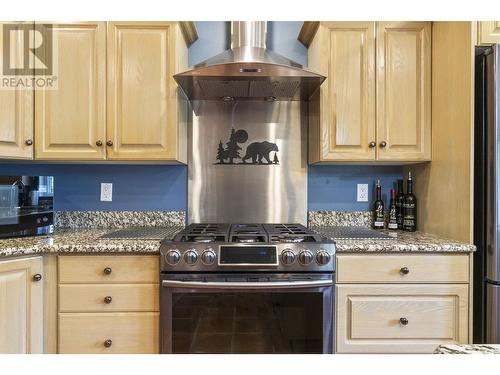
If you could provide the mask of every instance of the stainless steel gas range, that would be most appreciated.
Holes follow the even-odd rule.
[[[335,244],[299,224],[191,224],[172,239],[163,241],[161,247],[161,321],[162,353],[334,353],[334,294]]]

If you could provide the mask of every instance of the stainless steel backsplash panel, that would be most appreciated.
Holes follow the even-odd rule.
[[[307,103],[286,101],[267,102],[262,101],[239,101],[226,103],[221,101],[193,101],[193,123],[189,130],[188,153],[188,223],[207,222],[252,223],[285,223],[289,222],[307,224]],[[244,142],[238,143],[240,156],[245,157],[248,145],[257,142],[270,142],[251,147],[248,151],[254,151],[256,147],[271,150],[269,154],[270,165],[265,158],[254,153],[243,163],[241,158],[232,159],[234,164],[229,164],[229,158],[225,159],[223,164],[217,159],[220,141],[225,149],[233,128],[239,140],[245,139],[244,133],[237,130],[245,130],[249,138]],[[223,151],[222,157],[227,156],[227,152]],[[260,158],[263,164],[257,163]]]

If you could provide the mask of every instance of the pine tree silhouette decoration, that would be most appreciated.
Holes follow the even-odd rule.
[[[274,164],[278,164],[279,162],[279,160],[276,151],[274,155],[273,162]]]
[[[225,155],[225,150],[224,150],[222,142],[220,140],[219,144],[216,159],[219,160],[219,163],[222,164],[224,163]]]
[[[239,150],[241,150],[241,147],[239,147],[237,142],[235,138],[235,132],[234,127],[231,132],[230,138],[228,142],[226,144],[227,147],[225,151],[226,151],[226,155],[229,159],[229,163],[233,165],[233,159],[236,159],[241,158],[240,153],[239,155]]]

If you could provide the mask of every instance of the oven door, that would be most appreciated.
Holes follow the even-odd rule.
[[[161,341],[162,353],[334,353],[334,291],[332,274],[313,274],[285,275],[281,274],[215,275],[205,275],[171,274],[162,276],[161,301]]]

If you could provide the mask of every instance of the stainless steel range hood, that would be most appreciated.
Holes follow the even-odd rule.
[[[307,101],[319,87],[326,77],[306,70],[299,64],[278,54],[266,49],[267,22],[242,22],[231,22],[231,49],[198,64],[191,70],[173,76],[174,78],[187,96],[189,100],[222,100],[226,101],[241,100],[258,100],[262,99],[267,101],[284,100],[294,100]]]

